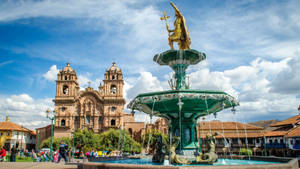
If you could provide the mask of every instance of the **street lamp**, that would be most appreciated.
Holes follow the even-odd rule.
[[[20,156],[24,155],[23,154],[23,148],[22,144],[24,132],[23,131],[23,124],[21,127],[22,134],[21,132],[21,147]]]
[[[36,135],[37,133],[37,139],[36,142],[37,140],[36,152],[39,152],[39,131],[38,129]]]
[[[51,134],[50,149],[50,158],[52,162],[53,159],[53,122],[55,119],[55,111],[50,111],[50,109],[47,109],[46,112],[46,117],[51,120]]]
[[[72,148],[73,146],[72,151],[72,159],[74,159],[75,147],[75,134],[74,136],[75,132],[74,130],[72,133],[73,139],[73,141]]]

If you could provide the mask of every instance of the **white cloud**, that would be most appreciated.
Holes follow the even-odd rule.
[[[45,78],[50,81],[55,81],[57,79],[57,75],[59,71],[60,70],[58,70],[56,65],[54,65],[50,67],[49,71],[48,71],[42,76]]]
[[[6,116],[10,116],[12,122],[22,125],[23,125],[28,128],[33,129],[40,127],[42,127],[48,124],[49,124],[49,120],[46,118],[46,114],[45,111],[49,108],[53,110],[54,106],[54,105],[51,98],[41,99],[34,99],[30,96],[27,94],[23,94],[19,95],[13,95],[9,96],[5,95],[0,95],[0,111],[2,114],[3,119]]]
[[[292,59],[288,60],[287,64],[288,66],[276,76],[271,87],[271,91],[273,92],[280,93],[299,94],[300,92],[300,69],[299,71],[300,65],[300,53],[298,53],[298,56]]]
[[[153,76],[152,73],[148,72],[141,72],[139,78],[127,79],[127,83],[129,83],[128,87],[132,86],[131,88],[127,89],[127,91],[126,96],[129,98],[127,99],[132,99],[138,95],[138,94],[143,93],[157,91],[162,91],[163,89],[163,88],[160,81],[156,78],[158,77]]]
[[[88,87],[89,82],[93,82],[86,76],[82,75],[78,75],[78,82],[81,88],[81,90],[85,88],[86,87]]]

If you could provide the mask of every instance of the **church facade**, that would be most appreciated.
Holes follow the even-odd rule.
[[[123,111],[124,110],[125,100],[123,96],[123,89],[124,83],[122,71],[114,62],[111,67],[107,69],[104,76],[103,85],[101,83],[96,91],[91,87],[84,88],[86,90],[80,90],[80,88],[75,70],[71,68],[68,62],[67,65],[57,74],[56,87],[56,96],[54,100],[55,106],[55,120],[54,137],[64,137],[68,136],[71,137],[73,132],[79,128],[82,129],[88,129],[98,133],[106,130],[110,128],[126,128],[140,133],[144,126],[143,123],[134,122],[134,116]]]

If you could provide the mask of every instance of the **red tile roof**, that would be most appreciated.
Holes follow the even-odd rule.
[[[295,115],[297,116],[294,116],[285,120],[278,122],[270,126],[273,127],[277,127],[287,125],[295,125],[295,124],[300,122],[300,115]]]
[[[245,132],[237,132],[239,133],[235,132],[225,133],[226,132],[222,133],[221,131],[218,131],[219,134],[215,137],[218,138],[223,138],[223,136],[226,138],[247,138],[245,137],[250,138],[256,138],[263,137],[263,133],[261,132],[247,132],[245,135]],[[206,132],[201,132],[201,138],[205,138],[206,136],[206,134],[210,131],[204,131]],[[213,134],[216,132],[212,131]]]
[[[204,122],[200,122],[200,128],[204,130],[208,130],[212,129],[212,130],[216,129],[233,130],[237,130],[235,129],[242,130],[261,130],[264,128],[248,124],[246,124],[238,122],[230,122],[212,121],[202,121]]]
[[[31,133],[31,134],[35,135],[35,132],[31,130],[21,126],[15,123],[11,122],[8,120],[4,121],[6,122],[0,122],[0,131],[22,131]]]
[[[266,131],[264,134],[264,136],[269,137],[283,136],[288,132],[286,131]]]
[[[297,126],[297,127],[290,129],[286,135],[284,136],[287,137],[300,137],[300,125]]]

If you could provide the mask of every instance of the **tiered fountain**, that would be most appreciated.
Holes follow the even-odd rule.
[[[243,160],[229,159],[219,159],[215,152],[214,141],[214,137],[216,133],[208,133],[206,137],[206,143],[209,151],[202,155],[201,152],[197,152],[196,124],[199,117],[212,114],[216,115],[220,111],[227,108],[235,109],[239,104],[235,98],[222,91],[218,91],[196,90],[190,89],[190,84],[186,77],[186,70],[188,66],[197,64],[202,60],[206,59],[206,55],[196,50],[190,49],[191,40],[185,23],[185,19],[176,6],[171,1],[171,4],[175,10],[176,18],[174,25],[175,29],[171,31],[166,21],[166,26],[169,33],[169,44],[171,49],[154,56],[153,60],[160,65],[169,65],[174,71],[174,77],[168,82],[172,90],[140,94],[127,105],[129,109],[145,112],[151,116],[157,116],[165,118],[168,120],[170,142],[167,147],[169,147],[168,154],[164,154],[161,150],[157,150],[152,159],[147,158],[137,159],[118,160],[96,163],[83,163],[83,168],[111,168],[124,168],[128,169],[143,168],[151,169],[164,168],[187,168],[191,163],[193,168],[201,168],[206,165],[217,165],[218,168],[228,168],[227,165],[235,165],[234,168],[239,169],[247,168],[248,165],[256,164],[255,168],[298,168],[296,159],[293,160],[285,158],[263,157],[252,157],[247,160],[241,155],[236,157]],[[161,163],[168,160],[173,166],[157,165],[157,161]],[[173,46],[173,42],[178,42],[179,50],[174,50]],[[169,18],[164,11],[164,16],[160,18],[165,21]],[[162,147],[162,142],[158,141],[157,148]],[[286,162],[281,164],[278,162]],[[214,166],[209,167],[214,169]]]
[[[233,108],[239,104],[237,100],[233,97],[224,92],[220,91],[195,90],[191,89],[186,77],[186,70],[188,66],[197,64],[206,58],[205,54],[193,49],[190,49],[190,40],[184,17],[175,5],[171,3],[176,12],[176,20],[174,24],[175,30],[170,30],[166,21],[166,25],[168,32],[174,32],[173,34],[169,34],[169,42],[171,49],[154,56],[153,60],[160,65],[169,65],[174,71],[174,76],[169,82],[171,90],[165,91],[139,94],[136,98],[129,103],[128,108],[133,110],[137,110],[148,114],[165,118],[168,120],[169,134],[171,139],[173,135],[179,137],[179,143],[176,149],[178,154],[190,155],[194,154],[193,151],[195,151],[197,147],[196,128],[198,117],[214,114],[224,109],[232,107]],[[178,42],[179,46],[179,50],[174,50],[173,46],[173,42]],[[168,17],[164,12],[164,16],[160,19],[166,20]]]

